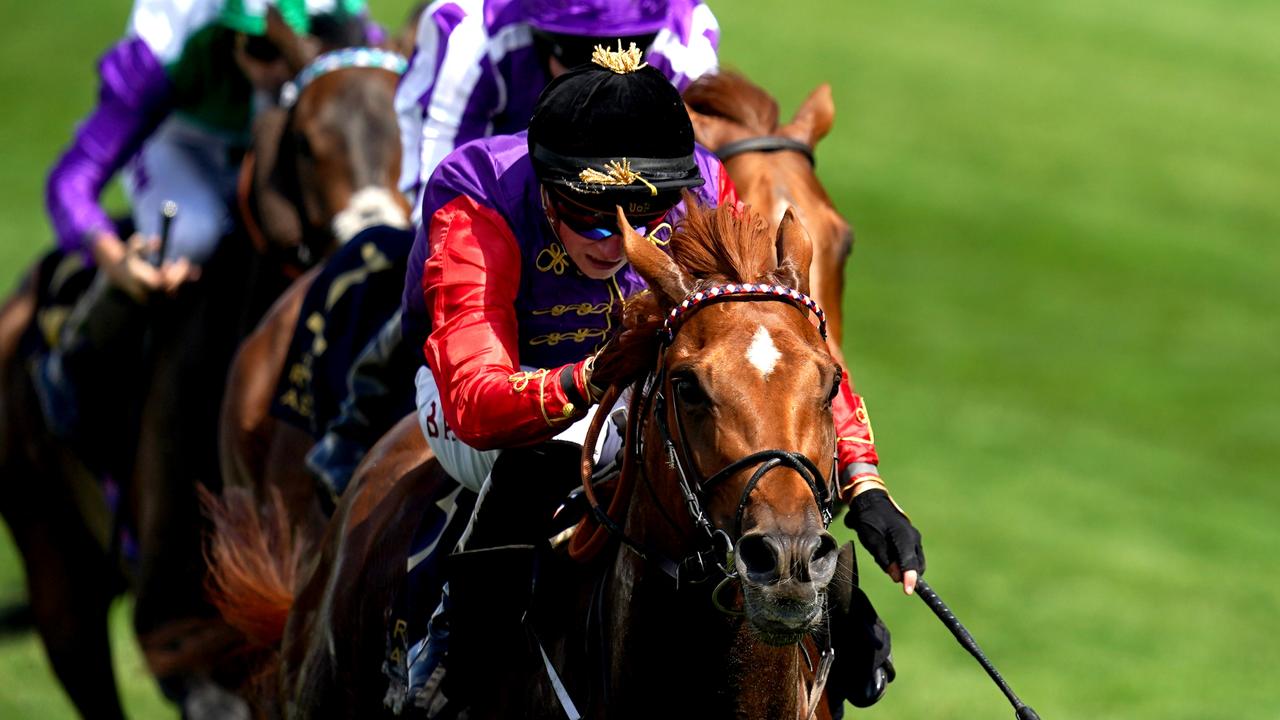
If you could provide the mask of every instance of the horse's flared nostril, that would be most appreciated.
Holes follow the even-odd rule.
[[[819,564],[831,557],[838,551],[838,545],[834,537],[829,533],[823,533],[820,538],[810,557],[810,566]]]
[[[778,549],[775,542],[765,535],[756,533],[743,536],[737,544],[737,556],[751,580],[758,583],[767,583],[776,580],[778,576]]]
[[[838,544],[833,536],[825,531],[818,534],[812,541],[810,546],[812,549],[803,568],[800,573],[804,580],[824,585],[829,582],[835,570],[838,556]]]

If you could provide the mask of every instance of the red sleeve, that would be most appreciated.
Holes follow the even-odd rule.
[[[723,164],[719,164],[719,172],[718,205],[737,205],[739,200],[736,188]]]
[[[583,377],[579,363],[559,368],[521,372],[518,354],[518,325],[515,306],[521,271],[520,247],[504,219],[495,211],[463,195],[438,209],[429,220],[428,234],[432,251],[425,264],[422,285],[426,307],[432,319],[432,330],[424,346],[424,354],[439,388],[444,417],[459,439],[478,450],[533,444],[550,438],[584,413],[588,404],[570,397],[562,381],[562,374],[572,386]]]
[[[857,464],[874,466],[878,464],[878,457],[874,442],[874,436],[863,399],[851,389],[848,372],[844,372],[840,388],[832,408],[837,437],[837,453],[841,470]],[[859,467],[858,475],[875,473],[873,466],[863,473]]]

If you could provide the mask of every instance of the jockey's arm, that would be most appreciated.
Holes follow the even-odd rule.
[[[94,246],[99,242],[119,242],[110,219],[99,204],[99,196],[106,183],[133,155],[170,109],[171,85],[163,67],[147,44],[138,38],[130,37],[118,43],[98,63],[101,80],[97,106],[77,130],[70,145],[52,169],[46,185],[46,204],[60,247],[68,251],[83,251],[88,261],[97,260]]]
[[[869,420],[863,400],[852,390],[848,374],[844,373],[839,391],[832,407],[837,436],[838,476],[838,497],[852,507],[845,520],[846,525],[857,530],[860,540],[895,582],[900,582],[907,594],[913,593],[917,579],[923,570],[924,558],[919,535],[897,503],[889,495],[888,490],[878,472],[878,457]]]
[[[499,101],[499,91],[493,71],[474,58],[475,49],[490,43],[481,17],[463,17],[464,11],[454,4],[443,4],[420,17],[412,62],[398,86],[395,101],[403,145],[400,190],[408,195],[415,196],[441,162],[452,150],[466,142],[487,136],[492,113]]]
[[[522,371],[517,352],[519,333],[515,304],[521,273],[521,250],[510,228],[497,212],[464,195],[444,205],[426,221],[432,251],[425,264],[422,285],[426,308],[433,324],[424,346],[424,355],[439,388],[444,415],[453,433],[466,444],[481,450],[534,444],[551,438],[585,413],[589,403],[587,359],[555,368]]]

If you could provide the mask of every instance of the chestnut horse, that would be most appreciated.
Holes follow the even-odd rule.
[[[835,111],[829,84],[820,85],[803,101],[790,122],[780,126],[777,101],[742,75],[727,71],[699,78],[683,92],[698,142],[719,155],[734,181],[741,199],[761,212],[776,226],[787,207],[793,209],[813,240],[814,252],[809,274],[814,296],[826,310],[830,326],[828,344],[837,360],[843,362],[842,303],[844,287],[844,266],[854,243],[850,224],[839,214],[816,175],[814,157],[816,146],[832,127]]]
[[[803,718],[828,716],[811,663],[819,660],[800,640],[824,625],[825,589],[837,569],[837,544],[828,531],[835,437],[830,406],[840,371],[804,306],[811,255],[810,240],[791,213],[785,214],[775,235],[754,211],[725,208],[692,211],[672,236],[670,257],[633,233],[626,236],[627,255],[653,291],[628,302],[623,335],[598,362],[600,378],[616,386],[634,384],[629,449],[623,476],[646,490],[620,491],[612,507],[625,542],[606,542],[599,560],[580,566],[566,559],[564,546],[545,564],[556,583],[539,582],[533,620],[541,646],[525,644],[525,636],[486,657],[485,691],[474,698],[469,717],[564,717],[544,664],[543,653],[584,717],[639,718],[673,713],[694,717]],[[303,717],[319,713],[366,717],[381,715],[385,607],[404,570],[404,556],[420,510],[440,480],[413,419],[408,417],[370,453],[326,532],[317,568],[297,589],[285,624],[291,589],[284,585],[287,539],[256,541],[257,553],[238,548],[238,538],[257,537],[255,519],[235,510],[235,501],[214,508],[216,601],[226,616],[264,645],[283,640],[279,666],[262,702],[265,711]],[[720,302],[682,315],[665,342],[657,334],[669,311],[698,291],[757,302]],[[663,568],[694,568],[695,561],[714,575],[717,564],[737,583],[718,593],[723,604],[741,603],[741,612],[718,610],[711,593],[727,575],[671,578]],[[739,296],[743,282],[761,285]],[[685,513],[692,496],[700,513]]]
[[[136,530],[139,552],[136,567],[122,568],[114,523],[96,478],[44,427],[20,343],[33,332],[38,295],[49,269],[37,266],[0,312],[0,507],[24,559],[33,616],[55,671],[79,711],[87,717],[121,717],[105,623],[110,601],[131,584],[138,595],[135,622],[148,664],[158,676],[172,675],[175,684],[166,687],[179,697],[191,689],[184,678],[210,654],[239,638],[227,626],[184,622],[211,614],[203,593],[202,523],[195,495],[197,485],[219,486],[214,429],[230,356],[246,322],[255,320],[286,280],[279,259],[298,256],[297,247],[323,248],[333,245],[332,220],[349,207],[362,176],[381,178],[375,163],[398,160],[398,135],[389,102],[397,77],[386,70],[358,69],[337,72],[305,89],[291,113],[286,132],[267,137],[274,115],[263,116],[255,129],[258,162],[244,174],[252,225],[267,242],[255,248],[272,256],[264,260],[242,234],[227,238],[198,281],[173,299],[159,301],[148,307],[152,363],[137,435],[138,444],[120,508]],[[298,70],[316,53],[272,14],[268,33]],[[363,37],[361,23],[333,29],[332,47]],[[369,126],[389,124],[390,136],[370,135]],[[385,185],[394,189],[395,170]]]
[[[835,115],[830,88],[825,84],[814,90],[787,124],[779,127],[777,102],[766,92],[738,73],[722,72],[696,80],[684,93],[698,142],[720,154],[743,200],[770,218],[775,228],[787,207],[793,207],[812,238],[815,249],[810,271],[814,295],[827,310],[830,323],[829,345],[837,360],[843,362],[841,344],[844,265],[853,243],[849,224],[837,211],[815,175],[813,159],[815,146],[830,130]],[[311,277],[296,283],[268,314],[242,347],[234,362],[219,432],[224,481],[230,485],[254,488],[261,502],[267,498],[264,488],[279,487],[292,525],[314,540],[324,528],[313,496],[314,483],[302,460],[314,442],[308,434],[270,416],[271,400]]]

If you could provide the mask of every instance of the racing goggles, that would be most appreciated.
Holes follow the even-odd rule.
[[[615,212],[602,212],[577,202],[554,190],[547,192],[544,200],[556,218],[575,233],[589,240],[596,241],[607,239],[618,232],[617,216]],[[659,234],[665,229],[669,235],[671,225],[665,221],[671,208],[665,208],[659,211],[642,214],[627,214],[627,218],[633,225],[634,230],[643,237],[653,237]]]

